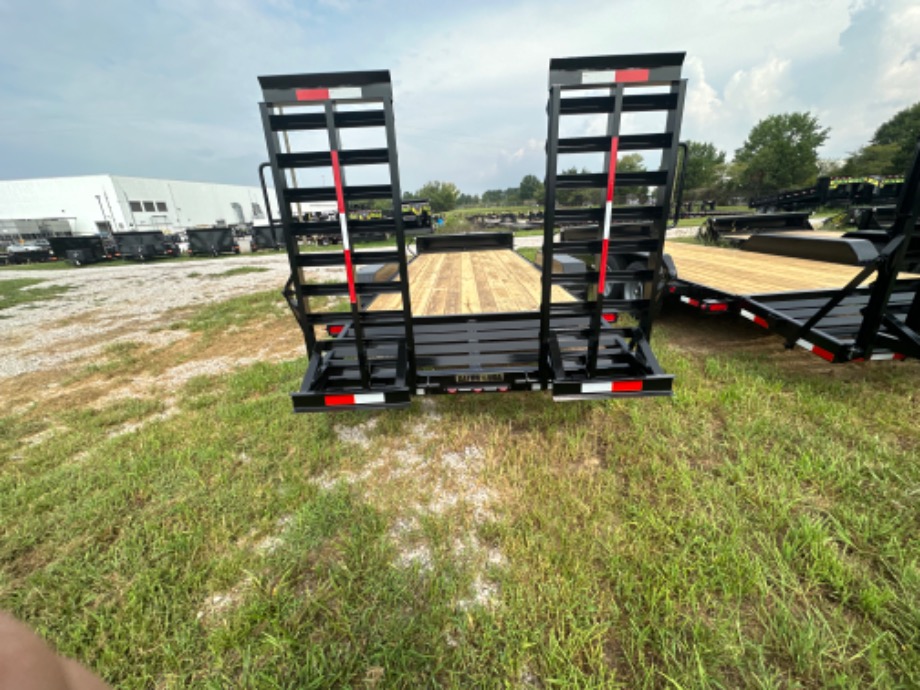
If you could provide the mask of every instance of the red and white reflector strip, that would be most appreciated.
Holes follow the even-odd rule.
[[[612,82],[617,83],[643,83],[649,81],[650,73],[649,69],[633,68],[631,69],[610,70],[587,72],[582,73],[582,84],[587,84],[606,85]]]
[[[581,384],[581,393],[597,393],[640,392],[643,390],[643,381],[639,380],[619,380],[621,381],[591,382],[586,382]]]
[[[295,94],[296,101],[314,101],[361,98],[363,94],[361,88],[357,87],[343,87],[339,88],[332,88],[296,89]]]
[[[902,361],[906,359],[906,355],[899,353],[880,353],[876,354],[873,354],[870,358],[871,361]]]
[[[618,83],[643,83],[649,80],[649,69],[626,69],[624,70],[616,70],[614,81]]]
[[[599,268],[598,295],[603,296],[605,287],[609,245],[610,230],[612,215],[612,205],[615,188],[615,180],[617,164],[618,146],[618,136],[611,137],[610,160],[608,175],[605,208],[603,227],[601,258]]]
[[[338,151],[330,151],[336,195],[345,264],[346,276],[351,304],[357,304],[355,282],[347,220],[347,215],[342,177]]]
[[[795,344],[806,350],[815,354],[829,362],[834,362],[834,354],[823,348],[803,339],[798,339]]]
[[[373,404],[381,404],[385,403],[385,393],[361,393],[357,394],[328,395],[324,396],[325,407],[327,407]]]
[[[681,296],[680,301],[693,307],[700,307],[701,304],[699,300],[697,299],[686,296]]]
[[[769,325],[767,321],[761,317],[745,309],[741,309],[739,313],[743,317],[764,328],[769,328]]]

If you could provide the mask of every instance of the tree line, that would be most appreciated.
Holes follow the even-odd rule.
[[[812,184],[819,175],[839,175],[856,176],[904,174],[920,133],[920,102],[902,110],[880,126],[868,142],[841,161],[822,159],[818,152],[829,136],[830,129],[822,126],[815,115],[804,112],[771,115],[756,123],[741,146],[735,151],[732,159],[710,142],[689,141],[684,186],[686,199],[713,199],[723,204],[734,198],[749,198]],[[430,198],[433,212],[443,212],[466,206],[513,206],[543,203],[544,184],[536,175],[524,175],[518,187],[488,190],[479,195],[464,194],[452,182],[430,181],[415,192],[405,194],[404,198]],[[603,199],[603,189],[561,189],[556,191],[558,203],[565,206],[598,205]],[[644,160],[640,154],[629,154],[618,158],[618,171],[645,171]],[[629,193],[640,203],[646,203],[648,190],[641,188],[619,189],[615,194],[615,204],[625,204]],[[569,168],[561,174],[588,173],[586,169]]]

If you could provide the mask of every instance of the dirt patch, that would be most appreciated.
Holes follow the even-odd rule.
[[[459,610],[494,605],[500,590],[495,574],[505,565],[505,558],[498,549],[482,543],[477,534],[482,527],[494,519],[498,504],[498,492],[487,477],[486,454],[480,447],[472,444],[453,449],[437,448],[438,427],[443,422],[433,402],[427,399],[423,405],[424,415],[394,437],[368,434],[378,426],[376,417],[357,425],[337,424],[335,430],[340,441],[361,449],[361,456],[369,459],[352,463],[352,467],[322,474],[313,480],[326,491],[341,483],[350,485],[372,504],[396,515],[388,534],[397,550],[395,565],[425,574],[432,570],[438,557],[447,557],[469,568],[472,575],[471,591],[454,603]],[[432,542],[425,526],[431,519],[446,519],[454,535],[447,545]]]

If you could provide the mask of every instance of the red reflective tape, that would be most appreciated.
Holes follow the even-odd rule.
[[[758,325],[764,328],[770,327],[766,320],[759,316],[754,315],[753,322]]]
[[[354,275],[351,253],[351,250],[345,248],[344,252],[346,272],[350,301],[352,304],[356,304],[356,293]]]
[[[615,82],[622,83],[628,83],[647,82],[649,79],[649,69],[627,69],[625,70],[616,70],[615,75]]]
[[[609,323],[615,323],[619,316],[615,313],[606,313],[602,314],[602,318]]]
[[[305,101],[326,100],[330,98],[329,89],[295,89],[295,96],[297,101]]]
[[[724,312],[728,310],[728,305],[725,303],[712,303],[706,304],[705,302],[702,306],[703,311],[718,312]]]
[[[338,151],[333,150],[331,152],[331,157],[338,210],[339,213],[346,213],[344,195]]]
[[[614,194],[616,169],[617,165],[618,145],[618,137],[611,137],[610,164],[608,172],[607,190],[606,201],[612,202]]]
[[[327,328],[327,332],[331,335],[337,335],[341,333],[344,329],[344,325],[329,325]]]
[[[643,390],[643,383],[640,379],[639,381],[614,381],[611,388],[612,392],[637,392]]]
[[[354,395],[325,395],[325,402],[326,406],[334,406],[351,405],[355,404],[355,400]]]
[[[833,362],[834,358],[833,353],[816,345],[812,345],[811,351],[815,354],[829,362]]]
[[[602,239],[602,249],[600,265],[598,288],[598,299],[602,298],[604,293],[607,266],[609,243],[609,239]]]
[[[695,307],[699,307],[700,305],[700,301],[694,298],[687,298],[687,303],[691,306]]]
[[[896,353],[893,355],[893,359],[897,361],[902,361],[906,359],[906,355],[900,353]]]

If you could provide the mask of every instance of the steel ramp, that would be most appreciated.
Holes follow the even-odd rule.
[[[661,286],[656,277],[662,274],[664,238],[673,194],[686,81],[680,77],[684,53],[555,59],[550,63],[541,317],[541,360],[555,399],[571,399],[670,394],[672,377],[663,372],[648,344]],[[601,136],[563,136],[563,123],[573,116],[603,116],[606,133]],[[660,156],[659,168],[642,171],[617,170],[619,155],[635,151]],[[658,131],[623,132],[624,114],[657,113],[663,122]],[[598,154],[603,157],[602,171],[566,173],[571,155]],[[582,256],[588,260],[583,273],[552,274],[555,254]],[[593,207],[568,207],[560,203],[560,193],[569,190],[589,190],[597,202]],[[563,284],[586,298],[578,304],[552,303],[552,285]],[[651,189],[650,204],[626,204],[622,192]],[[584,224],[578,237],[555,239],[556,226],[568,224]],[[587,318],[586,328],[571,330],[564,321],[574,315]],[[635,327],[615,328],[608,324],[625,314],[636,321]]]
[[[414,374],[412,324],[390,75],[383,71],[259,77],[264,100],[260,107],[291,271],[284,294],[303,332],[310,364],[299,391],[292,394],[295,412],[401,407],[407,405]],[[391,282],[369,285],[356,282],[356,266],[382,263],[398,264],[397,276]],[[382,132],[385,145],[372,148],[349,148],[342,145],[341,131],[347,129]],[[359,166],[383,167],[386,179],[376,184],[348,184],[348,171]],[[398,293],[402,298],[402,309],[383,312],[365,312],[368,301],[381,292]],[[341,267],[344,279],[329,283],[308,282],[302,270],[319,267]],[[364,219],[353,213],[368,201],[389,200],[391,211],[384,217]],[[299,186],[296,174],[308,170],[321,170],[332,185]],[[342,252],[310,252],[305,245],[309,237],[342,243]],[[317,202],[335,203],[335,219],[317,218],[302,207]],[[383,234],[395,237],[395,247],[367,249],[362,246]],[[326,132],[323,146],[295,133]],[[338,323],[338,337],[323,340],[322,328]],[[379,328],[389,329],[385,337],[378,334]]]

